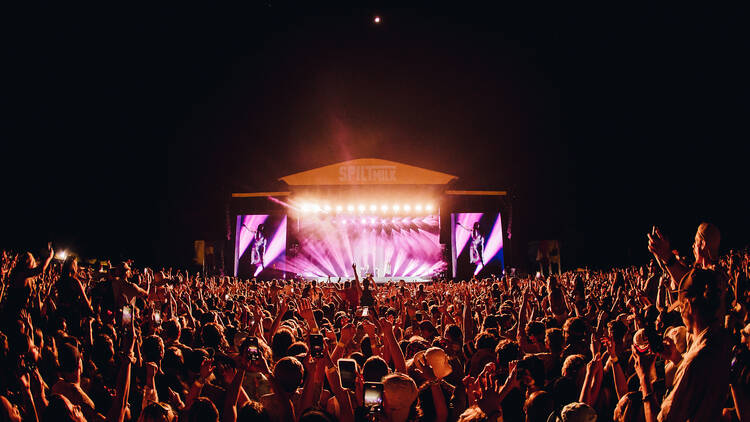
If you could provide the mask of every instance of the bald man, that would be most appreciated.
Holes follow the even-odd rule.
[[[721,235],[718,228],[710,223],[704,222],[699,225],[697,230],[692,248],[695,259],[695,267],[703,269],[716,269],[719,257],[719,248]],[[672,288],[675,289],[683,277],[688,273],[690,269],[679,262],[671,250],[669,240],[668,241],[656,227],[653,232],[647,235],[649,242],[648,249],[652,253],[661,261],[664,267],[669,273],[672,279]]]
[[[729,284],[728,272],[719,266],[719,249],[721,236],[718,228],[712,223],[702,222],[697,229],[692,247],[695,260],[694,268],[716,271],[720,295],[720,305],[717,310],[717,318],[723,318],[726,313],[728,301],[727,295]],[[648,248],[662,263],[663,267],[668,271],[671,277],[671,290],[677,291],[681,281],[692,269],[677,260],[676,256],[672,253],[669,242],[655,226],[652,234],[648,234],[649,242]]]

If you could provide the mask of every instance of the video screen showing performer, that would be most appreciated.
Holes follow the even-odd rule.
[[[258,266],[262,269],[265,265],[263,260],[266,248],[266,241],[265,228],[264,224],[259,224],[254,231],[246,226],[244,227],[254,234],[251,243],[251,264]]]
[[[468,228],[459,222],[457,222],[458,227],[460,227],[470,232],[471,239],[470,243],[469,256],[470,263],[476,266],[480,265],[484,266],[483,255],[485,238],[480,231],[480,222],[475,222],[472,228]]]
[[[501,217],[499,213],[451,213],[453,276],[468,279],[475,275],[485,275],[494,274],[501,275],[503,267],[503,235]]]
[[[284,259],[286,247],[286,215],[263,215],[242,215],[237,217],[237,230],[235,244],[235,275],[248,277],[269,276],[273,273],[279,275],[284,271],[280,266]]]

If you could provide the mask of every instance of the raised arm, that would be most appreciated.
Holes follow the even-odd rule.
[[[201,395],[202,389],[205,384],[207,379],[210,375],[214,369],[213,363],[213,359],[204,359],[201,363],[199,377],[198,379],[194,381],[189,390],[185,403],[186,408],[190,408],[195,400]]]
[[[354,412],[349,393],[341,386],[340,379],[336,365],[334,365],[330,355],[325,350],[324,355],[324,362],[326,367],[325,374],[332,391],[340,407],[340,418],[341,422],[354,422]]]
[[[238,363],[236,371],[232,381],[227,391],[224,405],[222,422],[236,422],[237,416],[237,404],[241,389],[244,379],[246,368],[249,364],[243,355],[238,356]]]
[[[401,349],[398,345],[398,343],[393,332],[393,328],[390,322],[386,318],[381,318],[378,320],[383,337],[384,343],[388,349],[394,365],[394,369],[399,372],[406,373],[406,365],[405,358]]]
[[[464,342],[469,344],[474,338],[474,333],[475,329],[474,324],[472,313],[471,306],[470,294],[468,288],[465,292],[463,312],[463,320]]]
[[[128,337],[125,339],[126,345],[123,350],[122,355],[122,362],[117,376],[116,393],[114,400],[106,419],[110,422],[123,422],[128,401],[130,390],[131,368],[136,360],[134,352],[136,339],[135,326],[135,318],[132,318]]]
[[[321,358],[312,362],[312,358],[309,354],[305,359],[305,367],[306,371],[302,394],[296,413],[301,414],[304,410],[314,406],[319,402],[323,387],[323,381],[325,366]]]
[[[671,251],[669,240],[662,234],[658,228],[652,227],[652,233],[647,234],[648,241],[648,249],[668,272],[671,276],[673,289],[676,289],[679,282],[689,270],[679,262]]]
[[[288,303],[285,301],[281,301],[278,310],[277,314],[272,324],[271,328],[269,332],[263,333],[266,335],[265,339],[270,345],[273,335],[278,329],[282,321],[284,315],[288,309]]]
[[[526,319],[526,309],[527,299],[526,290],[524,290],[520,308],[518,317],[516,335],[517,340],[522,352],[526,352],[528,349],[528,344],[525,333]]]

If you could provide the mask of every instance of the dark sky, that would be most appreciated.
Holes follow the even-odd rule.
[[[193,239],[222,237],[225,201],[230,192],[275,189],[280,176],[352,158],[379,157],[459,175],[461,188],[509,189],[514,195],[514,241],[562,238],[564,263],[599,266],[644,260],[645,234],[653,223],[665,228],[679,248],[687,253],[695,227],[704,218],[719,224],[727,248],[749,244],[747,185],[749,86],[747,10],[711,7],[691,9],[660,6],[519,6],[483,9],[454,4],[394,8],[380,2],[354,8],[349,2],[319,4],[267,1],[242,8],[154,6],[145,8],[64,4],[2,11],[3,45],[2,135],[3,219],[0,241],[6,247],[39,248],[48,239],[86,255],[134,256],[143,262],[182,263]],[[375,13],[383,17],[381,26],[371,23]]]

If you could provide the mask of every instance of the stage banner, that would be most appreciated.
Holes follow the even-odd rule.
[[[396,162],[379,159],[356,159],[306,171],[283,177],[279,179],[290,185],[302,186],[333,185],[443,185],[458,177],[452,175]]]

